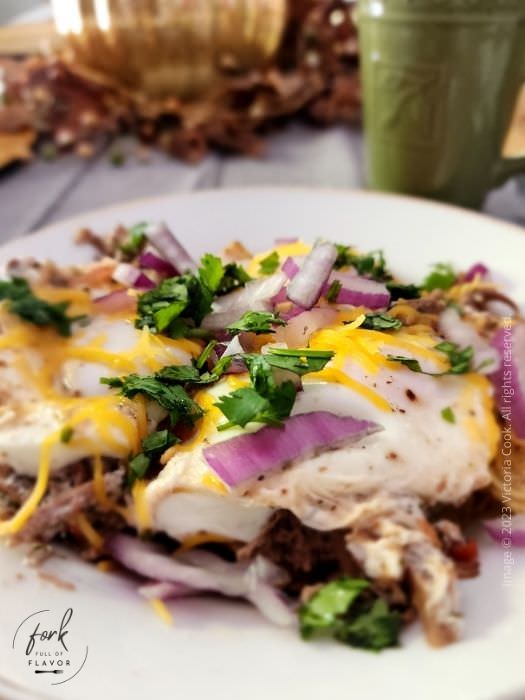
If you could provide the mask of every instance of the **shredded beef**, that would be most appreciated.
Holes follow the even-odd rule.
[[[31,518],[14,539],[20,542],[49,542],[59,536],[64,536],[71,532],[70,520],[80,513],[87,513],[92,521],[101,524],[111,525],[112,529],[123,525],[118,515],[104,511],[96,500],[91,467],[87,462],[80,462],[58,471],[50,480],[47,493]],[[0,466],[0,499],[3,503],[3,518],[13,513],[28,499],[34,484],[34,479],[19,475],[7,466]],[[110,499],[116,501],[121,498],[123,491],[123,480],[124,472],[121,467],[105,473],[104,479],[106,492]]]
[[[274,514],[263,531],[256,539],[239,550],[238,558],[249,558],[260,554],[288,572],[290,579],[288,592],[298,595],[304,586],[311,586],[341,575],[359,576],[359,568],[344,544],[345,530],[319,531],[306,527],[290,511],[280,510]]]

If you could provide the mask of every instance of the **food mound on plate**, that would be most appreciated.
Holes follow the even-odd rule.
[[[0,286],[0,368],[2,400],[0,431],[1,536],[15,542],[66,544],[94,562],[125,569],[140,577],[138,592],[166,614],[163,600],[212,592],[247,600],[277,625],[298,625],[303,638],[329,636],[350,645],[377,650],[397,644],[402,627],[418,616],[431,645],[444,645],[457,639],[462,631],[457,578],[477,574],[477,544],[463,535],[461,525],[488,515],[501,489],[503,464],[497,458],[505,415],[505,396],[513,394],[516,502],[525,469],[522,446],[525,435],[525,324],[516,305],[493,283],[488,269],[480,263],[461,273],[440,262],[416,285],[395,278],[381,252],[362,253],[349,246],[319,240],[312,246],[295,239],[279,239],[271,250],[254,256],[240,243],[231,244],[220,257],[208,252],[197,263],[164,224],[140,224],[103,239],[85,229],[77,242],[95,246],[99,259],[83,266],[65,267],[28,260],[11,260]]]

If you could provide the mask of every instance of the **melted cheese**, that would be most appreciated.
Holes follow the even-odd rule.
[[[248,274],[253,277],[256,277],[260,275],[259,267],[262,260],[274,252],[278,253],[280,262],[282,263],[289,257],[298,257],[307,255],[311,250],[311,246],[301,241],[293,242],[277,246],[253,257],[246,267]]]
[[[162,600],[158,599],[151,599],[149,602],[154,611],[163,622],[168,625],[173,625],[173,617],[166,605]]]

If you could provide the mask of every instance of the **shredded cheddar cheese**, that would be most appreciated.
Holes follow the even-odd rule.
[[[173,617],[166,605],[162,600],[154,598],[149,601],[149,602],[154,611],[163,622],[168,625],[173,625]]]

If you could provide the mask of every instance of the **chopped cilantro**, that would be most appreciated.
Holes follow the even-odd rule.
[[[155,288],[141,295],[138,302],[138,314],[135,324],[137,328],[147,327],[156,332],[162,333],[174,338],[188,336],[196,337],[209,335],[205,329],[198,328],[204,317],[210,312],[215,294],[225,293],[245,284],[249,278],[241,266],[231,265],[224,266],[219,257],[208,254],[203,257],[197,275],[189,274],[164,280]]]
[[[337,244],[337,257],[333,267],[336,269],[351,266],[355,268],[358,274],[366,276],[379,281],[384,281],[392,278],[386,266],[386,262],[382,251],[373,251],[365,255],[358,255],[348,246]]]
[[[68,337],[73,333],[71,327],[73,322],[81,320],[86,316],[68,317],[66,311],[70,302],[50,303],[33,295],[30,287],[26,280],[21,278],[15,278],[9,281],[0,281],[0,301],[8,301],[7,308],[9,312],[17,315],[24,320],[41,327],[53,327],[61,336]]]
[[[131,257],[137,256],[141,251],[146,241],[146,236],[145,232],[148,225],[146,222],[141,222],[132,227],[128,231],[128,237],[124,243],[120,245],[120,250],[127,255]]]
[[[333,357],[334,353],[330,351],[303,349],[296,350],[292,349],[274,348],[269,348],[268,353],[263,356],[265,360],[271,367],[290,371],[300,376],[308,373],[321,371]]]
[[[127,483],[130,488],[137,479],[142,479],[146,475],[151,463],[150,457],[143,453],[140,453],[131,459],[128,465]]]
[[[118,148],[114,148],[110,153],[108,157],[110,163],[115,167],[122,167],[125,163],[126,157],[123,151]]]
[[[287,381],[268,392],[268,396],[262,396],[256,389],[249,387],[238,389],[228,395],[221,396],[216,405],[228,419],[228,423],[219,426],[219,431],[237,425],[244,427],[251,422],[259,422],[274,425],[280,425],[282,420],[290,415],[296,396],[296,389],[292,381]]]
[[[199,382],[200,378],[200,374],[198,368],[192,365],[172,365],[163,368],[154,375],[156,379],[170,383],[181,384]]]
[[[252,279],[241,265],[234,263],[228,263],[224,268],[224,272],[223,277],[217,291],[217,295],[223,295],[243,286]]]
[[[122,395],[131,399],[140,394],[156,402],[169,413],[173,425],[182,422],[191,425],[204,415],[202,408],[192,400],[183,387],[178,384],[170,384],[165,381],[165,377],[151,376],[142,377],[134,374],[119,378],[101,378],[101,383],[120,389]]]
[[[421,373],[425,373],[422,369],[420,364],[418,360],[399,355],[392,355],[391,354],[387,355],[387,360],[394,362],[398,362],[402,364],[411,370],[415,372]],[[432,374],[431,372],[427,374]]]
[[[337,299],[342,288],[342,284],[339,280],[335,279],[331,283],[325,296],[328,302],[333,303],[337,302]]]
[[[217,344],[217,340],[213,340],[209,342],[195,362],[195,367],[200,370],[204,367]]]
[[[445,290],[450,288],[456,282],[456,274],[450,264],[442,263],[438,263],[434,265],[433,269],[424,280],[422,285],[422,289],[429,292],[438,289]]]
[[[205,254],[201,260],[201,265],[199,269],[199,276],[202,284],[214,294],[217,292],[224,276],[224,266],[220,258],[211,254]]]
[[[239,389],[228,395],[222,396],[216,404],[228,419],[228,423],[220,426],[220,431],[235,425],[245,426],[248,422],[260,422],[279,426],[290,414],[295,401],[297,390],[294,383],[289,380],[277,382],[273,369],[286,370],[300,376],[312,371],[320,371],[333,356],[332,351],[296,350],[271,348],[267,354],[250,354],[240,355],[248,369],[252,386]]]
[[[401,623],[398,613],[390,611],[385,601],[381,599],[372,600],[368,594],[369,584],[366,580],[343,577],[325,585],[319,590],[299,609],[300,631],[303,639],[308,640],[315,636],[331,636],[344,643],[354,646],[378,651],[384,648],[397,645]]]
[[[373,313],[371,314],[367,314],[364,321],[360,327],[364,329],[381,330],[396,330],[402,327],[402,322],[396,318],[387,313]]]
[[[179,440],[167,430],[162,430],[153,433],[146,437],[142,442],[142,452],[138,454],[129,462],[128,469],[128,485],[132,486],[136,479],[140,479],[144,477],[149,469],[153,460],[158,457],[167,449]]]
[[[419,286],[412,284],[401,284],[397,282],[387,282],[386,285],[391,297],[391,301],[395,301],[399,299],[413,299],[418,298],[421,294],[421,289]]]
[[[456,422],[456,418],[453,409],[449,406],[446,407],[441,410],[441,415],[444,420],[448,422],[453,424]]]
[[[450,365],[447,371],[439,373],[425,372],[417,360],[398,355],[388,355],[387,359],[392,361],[399,362],[415,372],[426,374],[433,376],[439,376],[455,374],[463,374],[473,371],[472,364],[474,353],[473,347],[469,346],[461,350],[458,345],[444,340],[433,348],[440,351],[447,355]]]
[[[285,326],[287,323],[273,312],[259,311],[249,311],[244,314],[239,321],[229,325],[227,329],[230,333],[235,334],[243,332],[251,332],[256,334],[267,333],[274,333],[273,325]]]
[[[466,348],[462,349],[455,343],[444,341],[435,346],[435,349],[440,351],[446,354],[449,360],[450,366],[448,373],[453,374],[461,374],[469,372],[472,370],[472,362],[474,355],[474,350],[472,346],[467,346]]]
[[[259,273],[262,275],[269,275],[274,273],[277,269],[279,265],[280,261],[278,253],[275,250],[266,257],[260,261],[259,266]]]
[[[71,426],[65,425],[67,426],[64,426],[60,434],[60,441],[65,444],[69,443],[71,440],[74,434],[74,430]]]

